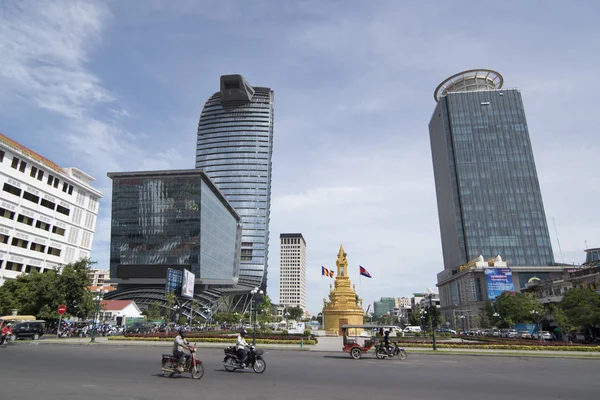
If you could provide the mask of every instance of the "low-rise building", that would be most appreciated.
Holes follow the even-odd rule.
[[[102,300],[100,303],[99,322],[109,322],[111,321],[125,323],[121,319],[132,318],[139,318],[143,316],[140,309],[134,300]]]

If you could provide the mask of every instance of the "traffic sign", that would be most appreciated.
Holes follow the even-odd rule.
[[[66,311],[66,305],[61,305],[58,307],[58,311],[59,315],[63,315]]]

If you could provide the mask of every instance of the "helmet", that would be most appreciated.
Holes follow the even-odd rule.
[[[182,338],[185,336],[185,332],[186,333],[184,329],[179,329],[178,333]]]
[[[12,326],[12,323],[10,322],[5,326],[10,327]]]
[[[386,329],[385,334],[387,337],[390,333],[390,331],[388,330],[387,331]]]
[[[240,331],[240,334],[243,338],[247,333],[246,329],[243,329],[243,327]]]

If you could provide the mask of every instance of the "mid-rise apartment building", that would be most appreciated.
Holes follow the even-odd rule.
[[[279,295],[279,304],[285,307],[299,307],[306,311],[306,243],[301,233],[284,233],[280,235],[280,272]]]
[[[42,272],[52,269],[57,269],[71,262],[90,256],[98,211],[98,200],[104,196],[90,185],[95,179],[77,168],[62,168],[53,162],[25,147],[4,135],[0,134],[0,285],[9,279],[15,279],[19,274],[35,271]]]

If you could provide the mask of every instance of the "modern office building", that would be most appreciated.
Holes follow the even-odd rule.
[[[263,87],[253,87],[240,75],[225,75],[220,78],[220,90],[210,97],[205,104],[200,117],[197,139],[196,168],[204,171],[241,217],[242,227],[241,256],[239,279],[241,283],[261,287],[266,293],[270,209],[273,129],[273,107],[274,95],[271,89]]]
[[[211,308],[225,290],[238,283],[241,228],[239,216],[202,170],[185,170],[108,173],[113,182],[112,199],[110,261],[110,282],[118,284],[118,290],[105,295],[105,299],[125,299],[134,300],[141,305],[148,305],[155,301],[164,302],[167,269],[187,270],[195,274],[194,295],[196,302]]]
[[[71,262],[90,256],[98,211],[98,200],[104,196],[90,185],[95,179],[77,168],[62,168],[53,162],[0,133],[0,186],[2,190],[0,197],[0,285],[9,279],[14,279],[20,274],[34,271],[43,272],[53,269],[57,269]]]
[[[447,79],[436,88],[434,95],[437,104],[429,126],[444,264],[444,269],[454,269],[482,255],[486,259],[500,255],[512,266],[546,266],[554,264],[552,248],[526,120],[520,91],[516,89],[503,89],[503,77],[493,70],[478,69],[461,72]]]
[[[280,268],[279,291],[279,304],[285,307],[299,307],[306,311],[307,304],[306,301],[306,243],[301,233],[282,233],[280,236]]]

